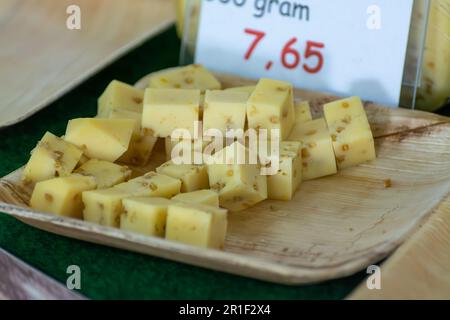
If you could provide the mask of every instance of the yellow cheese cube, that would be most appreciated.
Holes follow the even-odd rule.
[[[277,200],[291,200],[295,192],[298,188],[302,180],[302,160],[301,153],[302,145],[300,142],[290,141],[284,141],[280,143],[280,154],[279,169],[276,174],[267,176],[268,199]]]
[[[342,169],[356,165],[376,158],[373,136],[370,127],[363,105],[359,97],[351,97],[351,98],[335,101],[324,105],[324,113],[333,142],[333,146],[338,168]]]
[[[88,157],[83,154],[80,159],[78,163],[77,164],[76,168],[78,168],[84,164],[91,159],[88,158]]]
[[[268,137],[271,136],[271,129],[279,129],[280,139],[285,140],[290,133],[294,124],[295,116],[292,85],[286,82],[269,79],[260,79],[247,104],[247,109],[248,127],[255,129],[268,129]]]
[[[297,102],[294,104],[295,114],[295,123],[301,123],[305,122],[310,121],[312,120],[312,116],[309,103],[308,101],[300,101],[302,102]]]
[[[86,118],[82,118],[69,121],[66,131],[65,140],[72,143],[81,148],[88,157],[114,162],[123,154],[127,151],[136,124],[136,120],[126,119],[108,119]]]
[[[204,132],[209,129],[216,129],[225,134],[226,131],[232,129],[244,129],[246,117],[246,106],[249,95],[244,92],[238,92],[214,90],[206,90],[205,101],[203,111],[203,128]]]
[[[30,206],[31,208],[45,212],[53,213],[58,215],[81,219],[82,215],[83,205],[81,195],[83,191],[91,190],[96,188],[96,183],[95,178],[75,174],[70,176],[54,178],[49,180],[38,182],[33,191],[30,202]]]
[[[336,163],[331,138],[325,120],[322,118],[303,123],[297,124],[292,131],[289,140],[302,142],[302,160],[303,164],[302,176],[303,180],[309,180],[337,173]]]
[[[157,172],[174,178],[180,179],[182,183],[181,188],[181,192],[190,192],[202,189],[206,189],[209,188],[208,174],[207,173],[206,166],[202,165],[186,164],[175,164],[171,160],[161,165],[161,166],[156,169]]]
[[[91,159],[75,170],[75,174],[76,173],[87,176],[91,176],[95,178],[97,185],[97,189],[102,189],[109,188],[113,186],[123,182],[127,180],[131,177],[132,171],[126,166],[122,166],[103,160]]]
[[[166,224],[167,210],[168,206],[173,202],[165,198],[151,197],[131,197],[123,200],[123,212],[120,221],[120,229],[147,235],[152,236],[164,237]]]
[[[202,91],[209,89],[221,89],[221,84],[207,69],[200,65],[196,64],[177,68],[162,72],[159,72],[150,78],[149,88],[173,88],[194,89],[198,89]]]
[[[192,138],[194,135],[194,123],[199,120],[200,90],[174,89],[147,89],[145,93],[144,102],[144,108],[142,122],[142,127],[148,135],[159,137],[169,137],[175,129],[187,129]]]
[[[227,226],[227,211],[216,207],[183,203],[169,204],[166,225],[166,239],[181,242],[188,244],[202,247],[222,249],[225,241]]]
[[[136,88],[125,83],[116,80],[112,80],[98,100],[98,116],[101,118],[129,118],[120,116],[121,112],[128,112],[141,114],[142,110],[144,91]]]
[[[81,149],[70,143],[48,132],[47,132],[32,152],[29,160],[22,174],[22,180],[26,183],[34,183],[52,178],[56,176],[69,176],[81,158],[83,153]]]
[[[218,207],[219,205],[219,200],[217,192],[215,192],[211,190],[197,190],[199,191],[195,191],[187,193],[181,193],[172,198],[172,200],[181,202],[198,204],[209,205]]]
[[[133,165],[144,166],[147,164],[151,156],[154,147],[158,139],[155,137],[142,134],[133,134],[128,149],[118,160],[120,162]]]
[[[160,197],[171,198],[180,192],[181,181],[170,177],[151,172],[145,175],[120,184],[108,189],[98,190],[83,192],[82,197],[85,208],[83,214],[84,220],[104,225],[115,227],[119,227],[120,221],[120,215],[122,212],[122,200],[131,197]]]
[[[238,92],[244,92],[248,94],[249,95],[251,95],[256,87],[257,86],[241,86],[239,87],[234,87],[225,89],[225,91]]]

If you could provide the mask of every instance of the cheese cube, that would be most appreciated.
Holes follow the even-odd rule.
[[[108,119],[86,118],[81,118],[69,121],[66,131],[65,140],[72,143],[81,148],[88,157],[114,162],[123,154],[127,151],[130,141],[136,125],[136,121],[129,119]]]
[[[335,101],[324,105],[324,113],[333,142],[333,146],[338,168],[342,169],[356,165],[376,158],[374,142],[373,136],[370,127],[363,105],[359,97],[351,97],[351,98]]]
[[[256,87],[257,86],[241,86],[239,87],[234,87],[225,89],[225,91],[236,92],[244,92],[248,94],[249,95],[251,95]]]
[[[126,166],[122,166],[103,160],[91,159],[75,170],[75,174],[76,173],[87,176],[91,176],[95,178],[97,185],[97,189],[102,189],[109,188],[113,186],[123,182],[127,180],[131,177],[132,171]]]
[[[288,141],[284,141],[280,143],[280,153],[279,170],[275,175],[267,176],[268,199],[277,200],[291,200],[295,192],[298,188],[302,180],[302,161],[301,152],[302,146],[300,142]]]
[[[133,165],[141,166],[145,166],[148,162],[151,156],[154,147],[158,139],[155,137],[142,134],[133,134],[128,149],[118,160],[120,162]]]
[[[305,122],[310,121],[312,120],[312,116],[309,103],[308,101],[300,101],[302,102],[297,102],[294,104],[295,114],[295,123],[301,123]]]
[[[194,89],[198,89],[202,91],[209,89],[221,89],[221,84],[207,69],[200,65],[195,64],[187,66],[176,68],[161,72],[159,72],[150,78],[149,88],[173,88]]]
[[[303,165],[302,176],[303,180],[309,180],[337,173],[336,163],[331,138],[325,120],[321,118],[303,123],[297,124],[292,131],[289,140],[302,142],[302,167]]]
[[[147,235],[152,236],[164,237],[165,233],[167,210],[168,206],[173,202],[165,198],[151,197],[131,197],[123,200],[123,207],[124,209],[120,221],[120,229]]]
[[[84,220],[108,226],[119,227],[120,223],[120,215],[122,212],[122,200],[131,197],[160,197],[171,198],[180,192],[181,181],[170,177],[151,172],[145,175],[120,184],[108,189],[98,190],[83,192],[82,197],[85,208],[83,214]]]
[[[156,169],[157,172],[174,178],[180,179],[182,183],[181,188],[181,192],[190,192],[202,189],[206,189],[209,188],[208,174],[207,173],[206,166],[202,165],[180,164],[176,164],[171,161],[168,161]]]
[[[219,201],[218,194],[215,192],[211,190],[197,190],[199,191],[195,191],[187,193],[181,193],[172,198],[172,200],[181,202],[198,204],[209,205],[218,207],[219,205]]]
[[[244,129],[246,117],[246,106],[249,95],[244,92],[221,91],[217,90],[206,90],[205,101],[203,111],[203,128],[204,132],[209,129],[215,129],[220,130],[224,135],[227,130],[234,129]]]
[[[29,160],[22,173],[22,180],[26,183],[34,183],[52,178],[56,176],[69,176],[82,157],[82,150],[70,143],[48,132],[47,132],[32,152]]]
[[[227,226],[227,211],[216,207],[183,203],[169,204],[166,225],[166,239],[202,247],[222,249],[225,241]]]
[[[91,190],[96,188],[96,178],[78,175],[70,175],[72,176],[54,178],[49,180],[38,182],[33,191],[30,202],[30,207],[34,209],[59,215],[64,216],[81,219],[82,215],[83,205],[81,195],[83,191]]]
[[[142,122],[142,127],[148,135],[159,137],[169,137],[175,129],[187,129],[192,138],[194,135],[194,123],[199,120],[200,90],[174,89],[147,89],[145,93],[144,102],[144,108]]]
[[[140,114],[142,113],[144,91],[122,82],[116,80],[112,80],[98,100],[98,116],[101,118],[129,118],[120,116],[121,112],[128,112]]]
[[[268,129],[268,137],[271,137],[271,129],[280,129],[280,140],[286,140],[292,129],[295,120],[295,116],[292,85],[286,82],[269,79],[260,79],[247,104],[247,109],[248,127],[255,129]]]

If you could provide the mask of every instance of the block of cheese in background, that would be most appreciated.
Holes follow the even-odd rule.
[[[108,119],[88,118],[72,119],[68,123],[65,136],[65,140],[72,143],[81,148],[86,156],[93,158],[114,162],[123,154],[127,151],[131,138],[136,126],[136,121],[129,119]]]
[[[171,161],[172,157],[172,151],[174,150],[176,157],[182,157],[184,153],[183,154],[183,150],[189,151],[192,153],[196,152],[201,153],[204,149],[210,142],[206,140],[191,140],[173,139],[170,137],[165,137],[165,145],[166,159]],[[177,149],[175,151],[174,149],[177,145]]]
[[[120,215],[122,212],[122,200],[129,197],[158,197],[171,198],[180,192],[181,185],[181,181],[170,177],[158,174],[154,172],[150,172],[145,175],[120,184],[108,189],[95,190],[83,192],[82,197],[85,208],[83,212],[83,216],[84,220],[104,225],[115,227],[119,227],[120,221]]]
[[[122,201],[123,207],[123,212],[120,219],[120,229],[147,235],[152,236],[164,237],[166,224],[167,211],[168,205],[172,203],[171,201],[165,198],[153,197],[133,197],[131,198],[127,198]]]
[[[371,160],[376,159],[374,141],[371,129],[362,103],[359,97],[351,97],[349,98],[336,101],[324,105],[324,113],[332,139],[334,151],[337,163],[339,169],[343,169],[349,167]]]
[[[83,153],[81,149],[70,143],[56,136],[47,131],[43,137],[31,153],[31,156],[22,173],[22,180],[26,183],[34,183],[52,178],[56,176],[69,176],[80,160]]]
[[[120,162],[133,165],[144,166],[147,164],[152,154],[153,149],[157,142],[157,138],[153,136],[149,136],[144,134],[133,134],[128,149],[118,160]]]
[[[324,118],[314,120],[303,123],[297,124],[292,131],[289,140],[302,142],[302,167],[303,165],[302,176],[303,180],[309,180],[337,173],[336,162],[331,137]]]
[[[237,92],[244,92],[250,95],[251,95],[256,87],[257,86],[242,86],[238,87],[234,87],[225,89],[224,91]]]
[[[181,193],[172,198],[172,200],[177,201],[189,203],[198,204],[209,205],[218,207],[219,205],[219,200],[217,192],[210,190],[199,190],[195,191],[186,193]]]
[[[169,137],[175,129],[187,129],[193,139],[194,135],[194,123],[199,120],[200,91],[195,89],[147,89],[145,92],[142,125],[143,130],[150,136],[163,137]]]
[[[150,78],[149,85],[150,88],[173,88],[194,89],[198,89],[202,91],[209,89],[221,89],[221,84],[214,76],[214,75],[201,65],[194,64],[188,66],[171,69],[163,72],[159,72]]]
[[[69,217],[81,219],[82,217],[83,205],[81,195],[83,191],[91,190],[96,188],[96,182],[94,177],[75,175],[55,178],[37,183],[33,191],[30,202],[30,207],[37,210],[41,211]]]
[[[202,247],[222,249],[224,245],[227,227],[227,211],[216,207],[210,206],[183,203],[169,204],[166,225],[166,239]]]
[[[302,146],[301,142],[293,141],[284,141],[280,143],[279,157],[280,157],[278,172],[274,175],[267,176],[267,182],[268,198],[275,200],[285,200],[283,201],[291,200],[295,192],[301,183],[302,179],[302,161],[301,152]]]
[[[216,90],[206,90],[205,99],[203,110],[203,130],[214,129],[220,130],[224,135],[227,130],[234,129],[244,129],[246,117],[246,111],[247,101],[249,97],[249,94],[244,92],[240,92]]]
[[[302,101],[298,102],[295,102],[294,106],[295,112],[295,123],[300,123],[312,120],[312,116],[309,103],[308,101]]]
[[[97,188],[100,189],[110,188],[111,187],[127,180],[131,177],[132,172],[127,166],[123,166],[110,162],[102,160],[93,159],[89,160],[74,171],[76,173],[87,176],[91,176],[95,178],[97,184]]]
[[[280,129],[280,139],[285,140],[288,136],[294,124],[295,116],[292,85],[286,82],[270,79],[259,79],[258,84],[248,100],[247,107],[247,111],[248,127],[255,129],[268,129],[268,138],[271,134],[270,129]]]
[[[158,173],[172,177],[181,180],[181,192],[190,192],[203,189],[209,189],[209,183],[207,171],[205,165],[183,164],[175,164],[170,160],[156,169]]]
[[[144,94],[144,90],[138,89],[132,86],[114,79],[107,87],[98,100],[98,116],[101,118],[129,118],[120,116],[127,113],[134,113],[141,114],[142,110]]]

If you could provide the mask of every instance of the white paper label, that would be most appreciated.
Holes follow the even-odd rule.
[[[316,0],[285,1],[280,0],[203,0],[202,5],[195,57],[195,62],[200,63],[217,72],[236,74],[249,78],[269,77],[292,82],[296,87],[333,93],[344,96],[357,95],[365,99],[392,106],[399,105],[400,94],[413,1],[409,0],[345,0],[340,1]]]

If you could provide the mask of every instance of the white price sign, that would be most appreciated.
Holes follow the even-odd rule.
[[[322,0],[203,0],[201,9],[195,59],[195,63],[200,63],[217,72],[237,74],[250,78],[270,77],[289,81],[299,88],[324,91],[342,95],[358,95],[365,99],[398,107],[413,4],[413,0],[342,0],[338,1]]]

